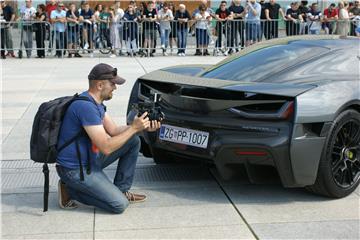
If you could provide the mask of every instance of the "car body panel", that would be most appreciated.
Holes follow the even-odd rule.
[[[353,38],[342,39],[338,36],[298,36],[289,38],[266,41],[250,47],[239,54],[228,58],[213,66],[205,65],[191,65],[171,67],[155,71],[140,77],[135,84],[130,98],[128,112],[132,103],[145,100],[140,88],[145,87],[160,95],[158,105],[162,107],[166,116],[164,123],[174,126],[209,132],[210,136],[208,148],[202,149],[186,145],[160,140],[157,135],[145,133],[143,138],[152,151],[161,151],[186,157],[204,159],[215,164],[224,178],[231,177],[235,171],[231,164],[244,164],[251,178],[253,165],[272,165],[278,170],[283,185],[287,187],[299,187],[311,185],[315,182],[324,145],[333,121],[340,112],[350,107],[360,110],[359,51],[354,51],[360,40]],[[303,47],[320,47],[328,49],[320,56],[313,56],[283,68],[277,72],[272,69],[269,70],[269,75],[253,82],[211,78],[205,78],[203,75],[254,51],[258,51],[279,44],[297,44]],[[290,102],[294,105],[292,118],[255,119],[238,113],[232,109],[242,109],[254,105],[263,107],[262,104],[285,104]],[[243,151],[264,151],[265,156],[245,156],[236,154],[239,149]],[[346,56],[351,56],[349,65]]]

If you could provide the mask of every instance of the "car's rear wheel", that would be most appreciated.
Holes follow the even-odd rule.
[[[314,185],[307,187],[309,190],[315,193],[331,197],[339,198],[347,196],[356,189],[360,182],[360,113],[354,110],[346,110],[339,115],[335,120],[331,128],[324,147],[320,162],[317,178]]]

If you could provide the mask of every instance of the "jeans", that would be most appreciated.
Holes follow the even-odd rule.
[[[165,49],[168,47],[169,43],[169,39],[170,29],[160,29],[161,37],[161,45],[165,47]]]
[[[1,43],[1,56],[5,56],[5,35],[4,31],[5,31],[2,27],[1,29],[1,35],[0,33],[1,41],[0,39]]]
[[[128,200],[123,193],[129,190],[132,184],[133,180],[138,153],[140,149],[140,140],[138,136],[135,136],[130,139],[120,148],[107,156],[100,154],[96,160],[92,165],[91,173],[86,175],[86,167],[84,167],[84,181],[80,180],[80,169],[70,169],[57,165],[57,172],[61,179],[65,184],[67,190],[71,198],[87,205],[91,205],[114,213],[121,213],[126,209],[129,204]],[[119,159],[113,184],[103,170],[106,167]]]
[[[315,30],[311,30],[310,28],[310,34],[315,35],[319,35],[320,34],[320,30],[319,29]]]
[[[260,39],[261,34],[260,23],[254,22],[246,22],[246,40],[248,41],[253,40],[251,41],[255,42]]]
[[[26,52],[27,56],[30,57],[31,55],[32,50],[33,46],[33,31],[31,26],[23,26],[22,35],[22,39]]]
[[[55,32],[56,44],[56,55],[58,56],[62,56],[63,54],[63,52],[65,48],[65,32],[61,32],[57,31]]]
[[[245,45],[245,29],[244,22],[241,20],[243,19],[237,19],[237,20],[230,22],[230,37],[229,35],[230,41],[230,47],[235,47],[238,49],[239,45],[240,46],[243,48]]]
[[[264,22],[264,35],[267,40],[275,38],[278,38],[278,21],[276,20],[270,20],[272,21],[268,21]]]
[[[39,24],[37,31],[35,33],[36,40],[37,52],[38,57],[45,57],[45,40],[46,32],[45,25],[41,24]]]
[[[4,30],[4,41],[6,48],[9,54],[10,53],[14,53],[13,48],[13,43],[11,29],[10,27],[2,29]]]
[[[180,27],[177,31],[178,43],[178,53],[185,53],[185,51],[187,43],[187,35],[188,29],[186,28],[180,29]]]

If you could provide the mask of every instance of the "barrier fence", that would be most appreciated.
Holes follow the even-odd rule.
[[[187,22],[169,21],[152,22],[148,21],[129,21],[92,23],[88,20],[79,24],[75,23],[60,23],[50,24],[49,22],[23,21],[1,23],[1,54],[15,54],[20,58],[24,56],[31,57],[36,52],[37,57],[43,58],[47,56],[68,57],[79,57],[83,54],[92,56],[95,52],[113,57],[125,54],[131,56],[153,56],[156,52],[165,55],[172,54],[185,55],[185,51],[197,55],[214,55],[231,53],[240,50],[253,43],[279,37],[310,34],[332,34],[360,36],[359,27],[359,21],[306,21],[286,21],[280,20],[251,22],[240,20],[217,21],[199,20],[191,20]]]

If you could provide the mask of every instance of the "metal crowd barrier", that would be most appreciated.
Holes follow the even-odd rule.
[[[1,51],[14,52],[19,57],[30,57],[35,55],[39,57],[54,56],[62,57],[68,55],[91,54],[96,53],[113,56],[125,53],[129,55],[151,56],[160,50],[163,55],[189,52],[204,55],[224,53],[225,54],[241,50],[251,43],[286,36],[310,34],[327,34],[356,35],[355,28],[360,25],[359,21],[309,21],[305,22],[277,20],[269,21],[251,22],[244,20],[230,20],[223,22],[214,20],[210,21],[191,20],[182,25],[177,21],[159,22],[142,21],[140,22],[130,21],[99,23],[90,23],[84,22],[79,24],[67,23],[64,31],[60,31],[55,25],[48,22],[24,21],[1,23]]]

